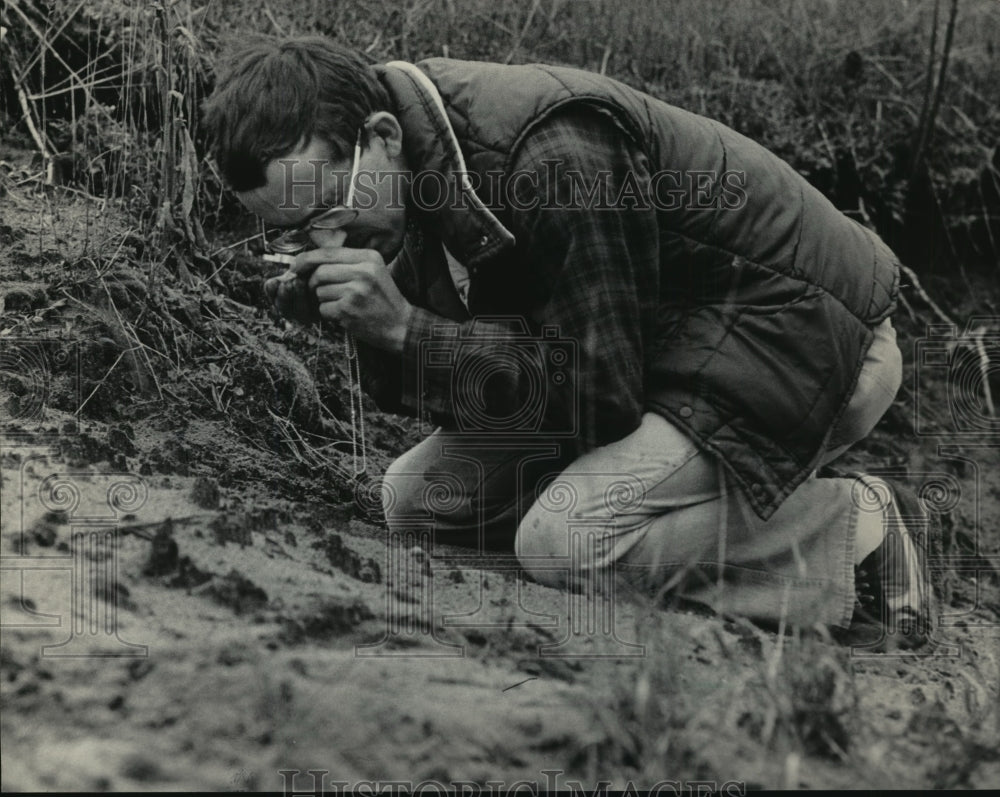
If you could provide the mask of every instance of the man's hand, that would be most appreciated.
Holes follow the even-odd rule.
[[[299,278],[278,286],[276,294],[281,297],[283,285],[295,286],[308,280],[308,292],[318,306],[318,317],[335,321],[362,340],[385,350],[401,352],[410,316],[414,309],[400,292],[385,265],[381,255],[375,250],[338,247],[315,249],[298,255],[292,268]]]
[[[306,324],[316,322],[320,320],[318,303],[313,292],[307,284],[308,274],[305,278],[299,277],[289,280],[283,280],[278,277],[273,277],[266,280],[264,284],[265,293],[272,304],[275,311],[284,318]]]

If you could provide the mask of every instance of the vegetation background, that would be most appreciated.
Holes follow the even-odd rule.
[[[60,641],[27,621],[64,611],[51,584],[5,577],[0,587],[4,632],[0,653],[5,789],[280,789],[279,768],[328,769],[336,779],[518,780],[557,768],[592,787],[597,781],[734,780],[771,787],[986,786],[1000,779],[1000,490],[995,397],[1000,396],[1000,3],[995,0],[647,0],[4,0],[0,12],[0,447],[3,555],[69,553],[72,520],[27,495],[52,470],[72,477],[83,495],[107,473],[139,473],[150,494],[138,517],[121,518],[114,598],[124,638],[151,642],[149,659],[104,662],[39,657],[40,645]],[[937,594],[949,619],[932,656],[863,656],[817,632],[775,634],[739,621],[621,600],[626,623],[648,648],[642,660],[559,660],[539,655],[556,631],[515,621],[522,596],[558,616],[566,595],[525,582],[491,562],[463,563],[453,551],[408,551],[414,566],[389,587],[384,526],[351,486],[356,463],[348,368],[339,336],[279,321],[265,310],[256,226],[225,189],[207,151],[198,118],[219,53],[243,35],[321,33],[361,49],[374,61],[442,56],[513,63],[541,61],[588,68],[730,125],[776,151],[854,218],[877,229],[906,264],[901,306],[896,317],[906,374],[898,399],[871,436],[840,463],[905,480],[924,497],[936,520]],[[391,611],[422,631],[406,642],[419,652],[431,637],[464,647],[464,659],[413,658],[395,668],[355,658],[355,646],[380,638]],[[371,478],[420,436],[413,424],[365,405]],[[449,610],[480,603],[493,625],[458,630],[419,614],[430,583]],[[946,325],[950,368],[921,368],[915,358],[931,324]],[[961,449],[976,432],[994,444]]]
[[[948,273],[977,264],[996,264],[1000,242],[997,141],[1000,137],[1000,15],[995,0],[595,0],[424,0],[356,2],[215,0],[159,2],[13,0],[4,6],[4,59],[10,66],[1,79],[5,136],[39,152],[50,179],[130,201],[139,218],[158,229],[180,230],[196,245],[207,248],[202,229],[217,232],[231,207],[206,156],[198,125],[200,100],[211,90],[215,57],[244,33],[321,33],[358,48],[375,60],[443,56],[513,63],[543,61],[597,70],[671,102],[719,119],[772,148],[825,192],[843,210],[873,224],[911,267]]]

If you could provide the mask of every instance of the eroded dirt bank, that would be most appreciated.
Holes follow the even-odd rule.
[[[950,434],[945,412],[914,420],[915,406],[947,407],[948,375],[913,368],[924,316],[898,315],[907,369],[899,399],[872,437],[845,462],[899,475],[919,489],[931,483],[944,535],[937,542],[943,623],[931,655],[867,654],[808,633],[783,637],[742,622],[661,606],[618,591],[610,634],[600,633],[605,603],[532,584],[506,558],[422,545],[419,535],[389,546],[376,514],[358,510],[344,478],[350,464],[342,365],[337,346],[275,324],[258,308],[259,278],[238,261],[209,278],[137,266],[135,233],[77,200],[48,211],[36,196],[6,207],[0,265],[5,311],[0,332],[3,357],[2,520],[2,679],[3,789],[281,789],[281,770],[326,770],[334,781],[405,780],[548,783],[546,771],[584,784],[705,780],[771,787],[852,787],[987,786],[1000,781],[1000,590],[994,563],[1000,547],[1000,453],[995,440]],[[411,423],[369,411],[369,468],[373,476],[418,436]],[[943,297],[969,316],[998,299],[985,288],[974,307]],[[571,619],[592,621],[573,633]]]

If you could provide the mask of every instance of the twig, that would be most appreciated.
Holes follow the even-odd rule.
[[[939,14],[940,0],[934,0],[933,17],[927,67],[924,79],[924,90],[919,119],[917,125],[917,144],[914,151],[915,153],[921,149],[921,143],[924,137],[926,120],[929,110],[933,87],[934,65],[936,54],[937,40],[939,21]],[[912,163],[916,164],[916,158]]]
[[[960,345],[964,343],[974,348],[978,356],[984,400],[986,408],[991,418],[997,417],[989,379],[990,361],[983,342],[983,338],[987,331],[986,327],[979,327],[952,341],[951,346]],[[957,334],[959,326],[940,308],[921,286],[919,280],[913,271],[904,265],[900,264],[901,271],[911,280],[912,286],[919,296],[932,310],[939,320],[953,328]],[[906,307],[912,319],[914,313],[907,303]]]
[[[141,533],[146,529],[162,527],[165,522],[169,521],[174,524],[181,524],[195,521],[206,520],[214,518],[217,513],[198,513],[180,517],[170,517],[159,520],[146,522],[121,525],[117,526],[117,531],[124,534],[131,534],[147,540],[152,540],[152,536]]]
[[[499,22],[491,16],[484,13],[478,10],[474,7],[470,7],[469,10],[472,16],[475,16],[488,23],[496,27],[508,35],[514,35],[514,32],[508,27]]]
[[[221,247],[209,253],[208,257],[215,257],[223,252],[240,246],[262,237],[263,237],[263,233],[257,233],[253,235],[226,246]]]
[[[73,413],[79,418],[81,412],[96,392],[104,385],[111,374],[126,354],[135,349],[123,349],[115,361],[102,378],[98,381],[93,389],[87,397]]]
[[[55,59],[69,74],[79,84],[79,88],[86,94],[88,105],[103,113],[112,122],[116,121],[110,112],[101,104],[95,101],[86,81],[80,75],[79,71],[72,68],[54,47],[52,43],[21,10],[16,4],[7,4],[14,11],[37,37],[42,48],[49,51]],[[23,79],[24,75],[19,76]]]
[[[23,113],[25,122],[34,141],[43,159],[46,175],[46,184],[51,186],[54,182],[54,158],[47,145],[42,135],[37,129],[34,123],[26,95],[19,82],[15,79],[16,91]]]
[[[33,101],[59,95],[76,89],[73,75],[67,75],[66,77],[55,82],[36,93],[29,95],[29,99]],[[121,65],[113,64],[99,70],[95,69],[89,73],[88,88],[94,88],[119,78],[123,75]]]
[[[54,32],[51,40],[55,40],[63,31],[69,23],[82,7],[86,4],[87,0],[82,0],[67,16],[63,22]],[[44,48],[40,48],[37,54],[25,65],[23,75],[35,65],[42,56],[44,52]],[[18,13],[23,19],[23,14]]]
[[[941,322],[953,326],[957,331],[958,327],[955,321],[951,319],[927,293],[922,286],[915,272],[904,264],[899,265],[900,270],[910,281],[912,287],[916,293],[935,314]]]
[[[510,52],[504,60],[504,64],[510,64],[520,48],[521,44],[531,25],[537,11],[540,6],[541,0],[533,0],[531,8],[521,29],[514,43]]]
[[[265,0],[263,4],[263,9],[265,14],[279,35],[283,37],[287,35],[283,28],[279,24],[276,20],[268,4]]]
[[[904,294],[900,293],[899,296],[899,300],[900,304],[912,322],[916,323],[918,319],[912,307]]]
[[[611,44],[609,41],[605,47],[600,67],[599,74],[603,76],[606,75],[608,65],[612,52]]]
[[[936,118],[940,105],[952,43],[958,8],[958,0],[952,0],[937,81],[934,92],[934,97],[926,118],[922,126],[911,172],[911,179],[916,176],[922,163],[927,144],[931,141]],[[933,61],[933,52],[931,57]]]
[[[17,56],[12,45],[4,37],[1,41],[5,44],[8,51],[8,57],[15,89],[25,122],[31,136],[42,157],[46,175],[46,185],[52,185],[54,181],[54,159],[51,149],[48,144],[47,136],[36,127],[34,120],[34,115],[26,92],[23,86],[24,72],[18,68]]]

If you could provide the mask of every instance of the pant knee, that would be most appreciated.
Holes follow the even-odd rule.
[[[612,564],[614,541],[603,527],[572,524],[567,514],[547,511],[536,502],[519,524],[515,541],[515,552],[521,566],[532,579],[541,584],[553,587],[564,587],[579,583]]]
[[[555,524],[548,520],[543,512],[538,512],[534,506],[524,517],[518,527],[515,539],[515,552],[522,569],[535,581],[546,586],[561,587],[567,584],[569,574],[566,567],[568,543],[564,532],[560,539]]]
[[[406,452],[391,463],[384,473],[382,485],[382,505],[387,520],[391,522],[394,517],[418,515],[427,512],[421,507],[425,485],[422,474],[416,473],[412,467],[410,452]]]
[[[519,557],[551,558],[561,556],[566,556],[566,542],[564,537],[560,541],[557,527],[564,527],[565,523],[556,523],[549,513],[539,510],[537,502],[528,511],[518,525],[515,541],[515,551]]]
[[[391,528],[395,522],[417,519],[434,522],[438,526],[449,529],[466,528],[474,520],[470,505],[470,492],[461,475],[450,470],[437,467],[434,462],[428,462],[422,451],[413,449],[401,456],[388,467],[383,477],[382,492],[382,503],[386,519]]]

